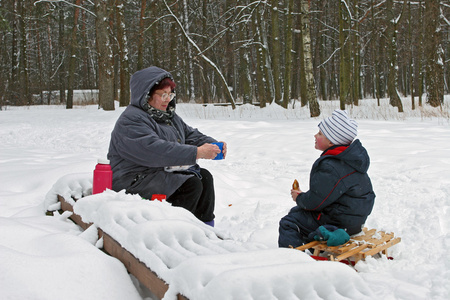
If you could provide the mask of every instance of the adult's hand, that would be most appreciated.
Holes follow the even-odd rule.
[[[222,143],[223,143],[223,149],[222,154],[223,152],[223,156],[224,160],[226,158],[227,150],[227,143],[223,141],[218,141]]]
[[[220,152],[220,148],[216,145],[207,143],[202,145],[197,148],[197,159],[214,159]]]

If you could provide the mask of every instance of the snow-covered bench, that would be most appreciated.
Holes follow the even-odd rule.
[[[75,211],[73,217],[86,230],[98,231],[103,241],[103,247],[108,253],[122,261],[129,271],[134,275],[160,299],[303,299],[331,299],[335,298],[368,299],[373,298],[373,293],[354,270],[343,264],[332,262],[318,262],[303,252],[290,249],[270,249],[266,246],[254,243],[244,243],[225,238],[221,232],[200,222],[189,212],[181,208],[173,207],[168,202],[150,201],[142,200],[139,196],[106,190],[103,194],[89,195],[92,185],[91,174],[76,174],[61,178],[54,186],[47,196],[47,208],[52,209],[59,209],[58,194],[62,209]]]
[[[108,234],[101,229],[93,226],[97,231],[98,238],[102,240],[101,244],[103,248],[107,253],[121,261],[125,266],[130,274],[134,276],[159,299],[163,298],[168,289],[168,285],[158,277],[156,273],[151,270],[131,253],[124,248]],[[60,195],[57,195],[61,210],[65,212],[72,212],[70,218],[84,230],[88,230],[94,223],[85,223],[80,215],[74,213],[73,204],[75,203],[75,199],[66,201],[66,199]],[[176,299],[187,299],[179,294]]]

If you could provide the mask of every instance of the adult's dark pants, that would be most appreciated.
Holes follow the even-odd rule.
[[[200,168],[201,179],[196,176],[192,176],[181,185],[167,200],[170,203],[174,206],[182,207],[190,211],[200,220],[204,222],[208,222],[214,220],[215,194],[214,189],[213,178],[211,174],[207,169]]]

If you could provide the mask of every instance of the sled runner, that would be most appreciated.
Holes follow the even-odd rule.
[[[315,241],[308,243],[294,249],[303,251],[313,248],[314,250],[312,257],[318,260],[324,260],[348,262],[354,265],[360,260],[365,260],[366,257],[375,255],[379,253],[388,256],[387,252],[390,247],[400,242],[402,238],[398,237],[395,237],[394,233],[388,233],[374,229],[363,228],[363,231],[359,234],[350,237],[350,240],[345,244],[338,246],[327,246],[326,241]],[[318,256],[321,254],[326,256]]]

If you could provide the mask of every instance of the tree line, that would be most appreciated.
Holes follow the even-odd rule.
[[[320,115],[317,99],[339,99],[343,110],[347,104],[358,105],[358,101],[365,98],[389,98],[390,105],[404,111],[399,97],[409,96],[414,108],[425,103],[437,107],[442,106],[444,94],[449,94],[450,4],[449,0],[253,0],[9,0],[0,0],[0,105],[17,105],[65,103],[67,108],[73,108],[73,90],[84,89],[99,89],[99,106],[107,110],[114,110],[114,99],[124,106],[129,104],[129,78],[135,71],[153,65],[166,69],[174,75],[178,101],[204,103],[251,103],[262,107],[274,102],[287,108],[292,99],[299,99],[302,106],[309,105],[311,116]]]

